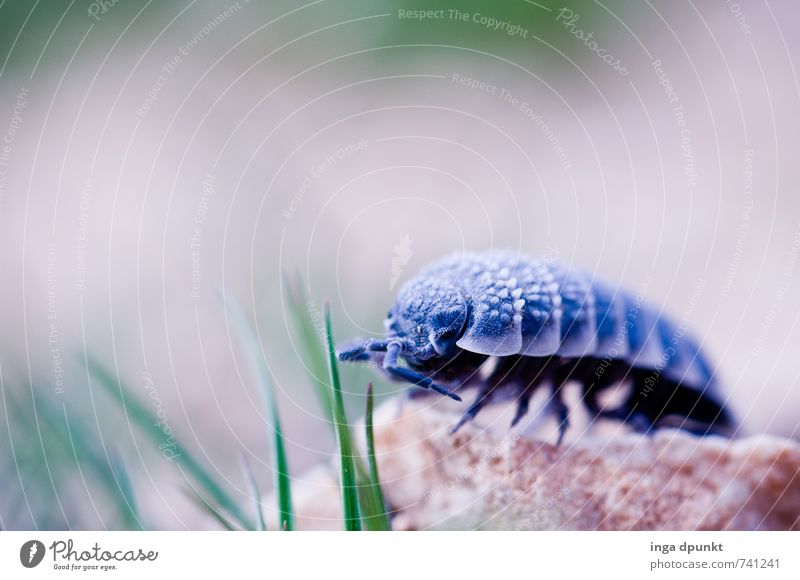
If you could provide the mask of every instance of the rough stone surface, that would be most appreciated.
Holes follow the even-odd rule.
[[[650,530],[800,530],[800,443],[768,436],[729,440],[717,437],[699,438],[680,431],[663,430],[650,437],[625,432],[610,436],[587,434],[561,448],[511,431],[468,425],[453,436],[447,434],[456,416],[426,402],[390,401],[376,414],[376,440],[380,470],[387,499],[395,513],[393,520],[395,529]],[[304,478],[306,484],[297,497],[300,527],[311,529],[338,529],[338,494],[335,484],[335,470],[324,468]]]

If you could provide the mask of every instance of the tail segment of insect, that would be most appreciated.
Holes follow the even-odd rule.
[[[585,407],[594,416],[624,421],[640,432],[667,425],[700,434],[732,435],[736,427],[718,392],[713,371],[694,339],[655,309],[626,292],[572,267],[507,251],[450,255],[428,266],[401,288],[385,322],[388,337],[355,342],[338,353],[341,361],[372,360],[391,377],[460,400],[458,392],[475,387],[478,395],[451,432],[474,418],[490,402],[515,398],[517,407],[512,426],[526,414],[532,393],[544,385],[551,390],[549,408],[559,422],[559,443],[568,427],[568,409],[562,398],[562,387],[569,382],[580,383]],[[622,403],[611,409],[603,408],[597,396],[617,385],[624,385],[627,393]]]

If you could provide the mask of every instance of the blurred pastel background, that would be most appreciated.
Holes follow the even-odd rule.
[[[218,288],[237,299],[252,318],[277,387],[293,476],[330,459],[335,446],[317,406],[286,315],[284,274],[297,272],[308,286],[315,309],[329,297],[337,338],[378,334],[396,288],[427,262],[447,252],[509,246],[533,254],[546,253],[637,290],[647,282],[646,298],[687,321],[710,355],[747,432],[797,437],[800,423],[800,263],[800,88],[795,62],[800,54],[800,9],[790,0],[755,2],[461,2],[456,5],[404,1],[228,2],[203,1],[31,2],[0,2],[0,321],[1,432],[0,525],[8,529],[125,527],[68,452],[42,434],[43,404],[56,413],[50,419],[84,427],[102,449],[123,459],[150,527],[180,529],[215,527],[182,493],[181,477],[87,378],[83,353],[105,362],[147,405],[156,402],[173,431],[244,499],[240,455],[247,455],[265,489],[269,484],[268,421],[218,300]],[[368,369],[344,370],[352,416],[360,415]],[[377,378],[378,390],[388,397],[402,388]]]

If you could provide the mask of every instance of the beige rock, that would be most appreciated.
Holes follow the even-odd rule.
[[[453,437],[447,433],[457,416],[447,409],[423,401],[389,401],[376,416],[376,443],[384,491],[394,513],[394,529],[657,530],[703,530],[800,529],[800,443],[768,436],[729,440],[718,437],[696,437],[681,431],[662,430],[650,437],[625,432],[607,436],[590,433],[560,447],[510,431],[468,424]],[[334,469],[317,469],[297,498],[301,529],[340,529]]]

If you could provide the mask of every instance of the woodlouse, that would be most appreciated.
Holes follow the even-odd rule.
[[[517,407],[512,427],[526,414],[532,393],[543,384],[551,387],[550,408],[560,422],[559,443],[568,425],[568,410],[562,398],[562,386],[571,381],[581,384],[584,405],[593,416],[623,420],[641,432],[667,425],[699,433],[733,434],[734,419],[719,398],[714,373],[695,341],[666,317],[630,293],[595,278],[578,269],[543,258],[532,258],[509,250],[489,252],[452,254],[431,264],[401,288],[385,322],[388,337],[359,342],[338,352],[341,361],[373,360],[392,377],[461,400],[457,392],[476,386],[478,395],[452,431],[475,417],[488,402],[515,398]],[[614,408],[602,408],[597,395],[620,383],[628,389],[622,403]]]

